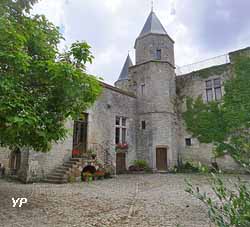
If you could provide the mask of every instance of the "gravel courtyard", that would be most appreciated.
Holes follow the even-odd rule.
[[[5,227],[12,226],[36,227],[45,226],[61,227],[62,226],[88,227],[95,226],[101,227],[108,226],[117,227],[128,226],[147,227],[158,226],[193,227],[207,227],[211,226],[208,219],[206,209],[202,204],[184,191],[186,186],[185,179],[190,179],[194,184],[198,184],[203,190],[209,191],[209,177],[200,175],[168,174],[156,174],[152,175],[122,175],[115,178],[91,183],[80,183],[60,185],[42,184],[30,184],[26,185],[14,182],[8,182],[0,179],[0,225]],[[21,208],[17,207],[13,208],[12,197],[17,198],[28,197],[28,203],[23,205]]]

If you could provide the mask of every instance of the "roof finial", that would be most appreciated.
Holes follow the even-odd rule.
[[[151,10],[153,13],[154,9],[154,0],[152,0],[151,3]]]

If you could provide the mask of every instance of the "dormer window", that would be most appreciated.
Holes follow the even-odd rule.
[[[161,49],[157,49],[156,52],[156,60],[161,60],[161,54],[162,56]]]

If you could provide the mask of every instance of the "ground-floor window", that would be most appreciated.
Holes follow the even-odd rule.
[[[118,144],[120,143],[125,144],[126,142],[127,125],[127,119],[124,117],[119,117],[117,116],[115,120],[115,143]]]
[[[191,138],[186,138],[185,141],[186,146],[192,146],[192,142]]]

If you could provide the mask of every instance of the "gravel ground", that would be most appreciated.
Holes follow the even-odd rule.
[[[144,227],[162,226],[187,227],[210,227],[206,209],[199,201],[192,197],[184,191],[186,186],[185,179],[190,179],[194,184],[198,184],[204,191],[209,191],[209,177],[200,175],[166,174],[156,174],[152,175],[121,175],[109,180],[97,181],[90,183],[78,183],[61,185],[43,184],[32,184],[26,185],[14,182],[8,182],[0,179],[0,226],[7,227],[33,227],[31,226],[40,227],[46,226],[59,227],[65,226],[86,227],[104,227],[108,226],[117,227],[129,226]],[[21,208],[17,207],[13,208],[12,197],[17,198],[28,197],[28,203],[23,205]]]

